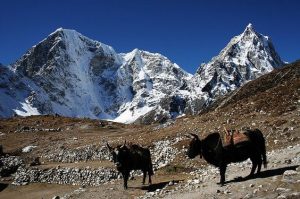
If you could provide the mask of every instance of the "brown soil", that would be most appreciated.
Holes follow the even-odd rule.
[[[49,153],[59,147],[72,148],[91,144],[102,145],[107,141],[113,145],[123,143],[125,139],[130,142],[141,144],[145,146],[150,146],[156,141],[196,132],[202,138],[212,131],[223,131],[224,126],[228,129],[259,128],[266,138],[268,151],[299,143],[300,131],[300,61],[282,68],[249,83],[237,91],[227,97],[225,102],[222,98],[214,105],[214,109],[200,115],[183,117],[179,118],[172,124],[167,127],[155,130],[160,124],[145,125],[127,125],[104,121],[85,119],[68,118],[57,116],[44,116],[16,117],[8,119],[0,119],[0,143],[3,147],[5,153],[20,155],[27,160],[34,157]],[[55,195],[62,195],[75,189],[78,187],[63,185],[51,185],[39,183],[18,187],[8,185],[0,194],[0,198],[41,198],[50,198]],[[188,160],[182,156],[178,156],[169,166],[158,171],[154,177],[155,185],[173,180],[181,181],[190,178],[184,171],[190,171],[194,168],[207,164],[202,160]],[[121,180],[112,185],[110,184],[102,185],[109,191],[102,193],[108,197],[110,193],[112,198],[131,198],[145,193],[140,184],[141,179],[129,182],[129,186],[134,187],[127,191],[123,190]],[[64,166],[84,167],[89,166],[95,168],[100,166],[113,167],[112,162],[102,161],[90,161],[68,164],[45,162],[39,167],[46,168],[56,167],[57,165]],[[28,154],[21,153],[21,149],[29,145],[39,146],[32,152]],[[96,187],[91,187],[88,193],[91,198],[99,194]],[[37,131],[31,130],[36,128],[51,129],[61,129],[61,131],[53,132]],[[180,149],[188,145],[189,140],[183,140],[175,145]],[[29,131],[23,132],[18,131],[25,127],[29,127]],[[174,173],[171,168],[180,168]]]

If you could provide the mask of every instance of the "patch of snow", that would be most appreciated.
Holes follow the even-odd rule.
[[[33,107],[32,106],[28,101],[26,98],[25,102],[20,102],[20,103],[22,106],[22,110],[14,109],[14,110],[17,115],[24,116],[36,115],[40,115],[39,110],[38,112],[37,108]]]

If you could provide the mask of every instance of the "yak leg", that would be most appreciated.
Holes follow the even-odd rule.
[[[227,165],[222,165],[219,167],[220,175],[220,182],[219,183],[221,186],[224,185],[225,181],[225,177],[226,169]]]
[[[252,166],[250,174],[246,177],[249,178],[250,178],[254,176],[254,173],[257,167],[257,165],[258,165],[256,160],[251,158],[250,158],[252,162]]]
[[[141,171],[143,172],[143,179],[142,183],[144,186],[146,178],[146,174],[147,174],[145,170]]]
[[[261,170],[262,162],[262,160],[260,156],[258,159],[258,163],[257,174],[259,174]]]
[[[148,171],[149,180],[149,184],[152,184],[151,176],[151,172]]]
[[[124,182],[124,189],[127,189],[128,188],[127,184],[129,176],[129,171],[126,171],[122,173]]]

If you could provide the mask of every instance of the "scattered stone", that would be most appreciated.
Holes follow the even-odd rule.
[[[293,170],[288,170],[283,173],[282,181],[286,182],[290,182],[293,183],[297,182],[295,178],[300,175],[299,174],[297,171]]]
[[[30,182],[37,182],[52,183],[61,184],[82,185],[97,186],[106,182],[108,182],[118,177],[118,173],[116,170],[108,168],[97,168],[99,169],[83,168],[79,170],[75,168],[61,168],[41,169],[33,167],[29,168],[19,167],[14,177],[13,185],[22,185],[27,184]],[[83,191],[83,188],[79,189]]]
[[[290,159],[283,161],[287,164],[291,164],[292,163],[291,159]]]
[[[30,145],[25,147],[22,149],[23,154],[24,153],[28,153],[32,151],[33,149],[37,147],[38,146]]]
[[[244,196],[243,199],[248,199],[253,198],[253,195],[252,194],[248,194]]]
[[[279,199],[285,199],[288,198],[284,195],[280,195],[276,198]]]
[[[255,194],[260,190],[258,189],[254,189],[253,192],[253,194]]]
[[[47,161],[54,162],[58,162],[71,163],[80,161],[97,160],[109,160],[110,158],[110,154],[107,148],[108,147],[103,146],[89,145],[88,146],[80,147],[73,149],[59,148],[53,153],[45,155],[45,158],[49,160]]]
[[[169,182],[168,185],[169,186],[173,186],[174,185],[174,181],[173,180]]]
[[[293,198],[293,197],[298,198],[300,198],[300,192],[295,192],[289,195],[290,196]]]
[[[249,187],[254,187],[254,184],[250,184]]]
[[[25,163],[24,162],[20,157],[16,156],[3,156],[1,157],[0,158],[0,177],[6,177],[11,175],[11,174],[16,172],[19,167],[25,167]]]
[[[35,157],[29,164],[29,166],[36,166],[41,164],[40,159],[40,157]]]
[[[291,189],[283,188],[280,187],[276,188],[276,191],[281,192],[287,192],[291,191]]]

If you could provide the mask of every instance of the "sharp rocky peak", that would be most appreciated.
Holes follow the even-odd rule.
[[[213,100],[220,96],[225,94],[241,86],[248,81],[258,78],[258,77],[271,71],[275,68],[282,66],[284,64],[277,53],[269,37],[263,35],[255,31],[253,25],[250,23],[241,34],[232,38],[225,48],[221,51],[219,55],[215,57],[209,62],[200,66],[198,69],[193,79],[195,83],[192,85],[197,87],[197,92],[203,94],[208,94],[209,98]]]
[[[246,27],[243,33],[256,33],[256,32],[253,25],[251,24],[253,23],[249,23]]]

